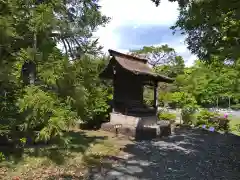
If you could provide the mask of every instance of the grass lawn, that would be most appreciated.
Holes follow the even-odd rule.
[[[7,179],[5,180],[14,179],[67,179],[65,178],[74,179],[83,179],[84,174],[88,171],[89,168],[93,166],[96,167],[102,163],[101,158],[106,155],[111,156],[117,155],[120,151],[121,144],[113,134],[107,132],[101,131],[76,131],[68,133],[68,136],[72,138],[70,145],[67,147],[54,146],[30,147],[24,149],[20,157],[7,157],[5,161],[0,163],[0,179]]]
[[[230,125],[230,132],[236,135],[240,136],[240,121],[240,117],[237,117],[231,115],[231,113],[228,117],[230,120],[229,127]],[[180,119],[179,119],[175,121],[176,123],[180,124]],[[195,117],[197,114],[196,112]],[[222,114],[221,114],[222,116],[224,115]],[[239,124],[239,127],[236,126],[238,126]]]
[[[230,116],[229,118],[230,120],[230,125],[229,123],[230,127],[230,130],[232,133],[240,136],[240,129],[238,131],[237,129],[238,127],[237,126],[238,124],[240,128],[240,126],[240,118],[238,118]]]

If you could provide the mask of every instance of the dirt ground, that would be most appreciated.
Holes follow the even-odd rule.
[[[59,180],[68,179],[75,180],[79,179],[94,180],[155,180],[166,179],[175,180],[173,179],[184,180],[188,179],[195,180],[212,180],[236,180],[240,179],[240,137],[232,134],[222,134],[215,132],[207,132],[199,129],[185,128],[176,128],[174,134],[168,137],[150,141],[135,141],[131,138],[124,136],[117,137],[111,133],[103,131],[78,131],[71,134],[73,138],[71,142],[71,149],[61,149],[58,147],[52,150],[44,148],[26,149],[22,158],[17,161],[6,164],[0,164],[0,179],[11,179],[15,178],[24,179],[46,179]]]
[[[125,144],[121,150],[121,156],[106,158],[108,162],[112,161],[112,166],[109,168],[102,168],[101,172],[97,170],[92,169],[89,174],[88,179],[109,180],[115,179],[134,180],[164,179],[175,180],[173,179],[184,180],[188,179],[195,180],[200,180],[198,179],[207,180],[236,180],[240,179],[240,137],[230,134],[223,134],[207,132],[199,129],[182,128],[176,130],[175,134],[167,138],[151,141],[129,142],[120,140],[117,142]]]

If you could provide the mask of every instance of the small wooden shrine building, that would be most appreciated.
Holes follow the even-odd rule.
[[[148,124],[154,124],[156,121],[156,116],[158,105],[157,97],[158,97],[157,91],[159,82],[163,82],[172,83],[174,80],[165,76],[154,73],[150,67],[147,63],[147,60],[118,52],[113,50],[109,50],[111,58],[107,66],[100,75],[101,78],[109,79],[113,79],[113,85],[114,89],[113,98],[112,108],[113,110],[110,116],[110,123],[115,124],[120,124],[128,126],[139,126],[139,121],[143,120],[143,117],[149,119],[146,121],[141,123],[141,125]],[[143,97],[144,85],[150,85],[154,87],[154,107],[149,107],[144,104]]]

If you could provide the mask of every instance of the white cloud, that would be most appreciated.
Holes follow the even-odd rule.
[[[105,15],[111,18],[110,23],[106,27],[102,27],[96,32],[96,36],[100,37],[99,41],[104,47],[105,51],[110,48],[114,49],[118,49],[119,39],[117,35],[114,32],[117,28],[126,25],[131,25],[135,28],[141,25],[170,25],[174,23],[178,14],[177,7],[177,3],[171,3],[167,0],[162,0],[160,7],[156,7],[150,0],[100,0],[101,12]]]
[[[151,0],[100,0],[101,12],[105,15],[111,18],[111,22],[105,26],[107,27],[101,27],[95,34],[95,36],[99,37],[99,41],[101,45],[103,45],[105,53],[109,49],[114,49],[123,52],[129,51],[125,49],[120,49],[120,43],[123,41],[116,32],[120,27],[125,26],[132,26],[133,30],[139,28],[137,27],[146,26],[156,25],[163,26],[169,26],[173,25],[177,18],[178,14],[178,3],[172,3],[167,0],[162,0],[160,6],[156,7],[154,3],[151,2]],[[191,65],[196,56],[191,55],[182,41],[184,39],[176,40],[173,36],[173,42],[158,43],[164,44],[168,44],[172,47],[176,49],[179,54],[184,54],[188,60],[187,64]]]
[[[172,3],[167,0],[163,0],[161,3],[160,7],[156,7],[154,3],[151,2],[151,0],[100,0],[100,4],[102,7],[101,12],[102,10],[102,13],[112,18],[112,22],[110,22],[116,26],[120,25],[135,24],[143,25],[144,24],[154,24],[169,25],[169,21],[171,23],[176,20],[176,18],[178,14],[177,10],[178,6],[177,3]]]

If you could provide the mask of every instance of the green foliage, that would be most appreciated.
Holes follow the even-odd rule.
[[[218,116],[218,114],[213,112],[211,112],[207,110],[201,110],[197,116],[197,120],[195,125],[198,126],[204,125],[208,126],[212,124],[209,124],[210,120],[211,119],[216,118],[214,117]]]
[[[176,56],[172,57],[167,61],[164,61],[164,63],[156,66],[154,67],[154,71],[157,73],[166,75],[167,76],[172,78],[176,78],[178,75],[183,74],[184,67],[185,67],[183,58],[180,56],[174,55]]]
[[[0,154],[0,162],[5,160],[5,156],[1,151]]]
[[[229,132],[230,128],[230,120],[226,118],[222,117],[221,117],[218,119],[217,130],[228,132]]]
[[[184,92],[175,92],[171,94],[171,103],[174,104],[175,107],[179,107],[179,108],[187,106],[193,106],[197,104],[196,100],[195,99],[193,95],[192,97],[192,94]]]
[[[159,120],[163,120],[174,121],[176,120],[176,114],[164,111],[163,112],[159,112],[158,115]]]
[[[197,108],[197,106],[195,105],[193,105],[189,104],[191,105],[186,105],[182,108],[181,112],[181,116],[184,124],[190,125],[194,123],[195,119],[195,116],[194,116],[196,112]]]
[[[131,53],[133,55],[143,57],[147,59],[148,59],[148,63],[152,65],[153,67],[161,65],[165,65],[170,63],[175,60],[176,54],[176,53],[174,49],[169,47],[168,45],[163,45],[158,47],[150,46],[145,46],[141,49],[137,50],[132,50]]]
[[[179,29],[182,34],[186,35],[186,41],[191,52],[196,55],[203,60],[211,63],[220,62],[226,62],[226,59],[229,59],[233,62],[237,60],[240,55],[239,50],[239,23],[240,25],[239,14],[240,16],[239,10],[240,2],[235,0],[231,0],[227,1],[223,0],[196,0],[192,1],[188,0],[168,0],[171,2],[177,1],[179,5],[180,9],[180,13],[178,19],[176,23],[172,28],[176,33]],[[151,0],[158,6],[161,1],[159,0]],[[211,57],[216,55],[218,58],[217,60]]]
[[[174,78],[183,73],[184,65],[184,61],[182,57],[177,55],[177,54],[174,49],[170,47],[167,45],[163,45],[161,46],[144,46],[143,48],[135,50],[130,51],[130,54],[144,58],[148,59],[148,63],[153,66],[153,71],[158,74],[165,75]],[[177,91],[178,89],[177,85],[176,83],[170,84],[162,82],[160,82],[159,85],[159,89],[160,93],[158,98],[160,103],[164,106],[168,105],[169,102],[170,104],[171,98],[171,93]],[[154,91],[150,88],[144,92],[145,101],[146,104],[151,105],[153,104],[153,96],[152,91]]]
[[[223,107],[227,107],[229,101],[228,97],[230,97],[231,102],[237,102],[239,98],[239,90],[240,86],[239,85],[238,78],[239,70],[234,66],[224,66],[208,65],[200,61],[196,61],[193,67],[189,68],[185,68],[185,73],[177,77],[176,81],[177,87],[178,85],[180,91],[186,92],[191,94],[196,98],[197,104],[201,105],[205,107],[213,107],[217,105],[217,99],[218,101],[218,105]]]
[[[155,72],[161,74],[163,74],[170,77],[175,77],[179,74],[181,74],[184,67],[184,61],[182,57],[181,56],[177,56],[177,54],[174,49],[170,47],[166,44],[167,45],[157,46],[145,46],[141,49],[135,50],[131,50],[130,53],[131,54],[135,56],[139,56],[142,58],[148,59],[148,63],[153,66]]]
[[[65,104],[58,100],[58,98],[53,93],[45,92],[38,87],[34,86],[29,86],[31,87],[26,87],[23,97],[19,99],[19,110],[23,115],[24,121],[19,125],[22,131],[30,131],[39,130],[39,136],[36,138],[39,140],[48,140],[53,137],[62,136],[62,132],[68,130],[72,126],[73,126],[76,120],[76,116],[74,112]]]
[[[154,105],[154,96],[153,91],[154,91],[152,87],[148,86],[144,86],[144,93],[143,91],[144,103],[149,106],[150,106],[150,107]]]
[[[74,125],[77,119],[86,120],[93,119],[97,116],[102,115],[106,112],[107,106],[106,102],[111,93],[108,86],[101,86],[98,77],[98,73],[105,62],[95,57],[100,53],[101,48],[98,44],[97,39],[93,37],[93,33],[98,27],[107,23],[109,19],[101,14],[99,8],[98,1],[91,1],[87,0],[79,1],[63,1],[59,0],[39,1],[10,1],[2,0],[0,3],[0,32],[1,36],[0,41],[0,83],[1,85],[0,90],[1,94],[0,109],[1,116],[0,131],[8,137],[12,136],[18,142],[25,145],[25,138],[34,131],[38,131],[37,140],[48,140],[54,137],[63,137],[63,132],[68,130],[70,126]],[[36,76],[33,80],[35,84],[29,85],[29,70]],[[24,64],[32,62],[33,67],[27,69],[23,69]],[[60,51],[57,46],[60,42],[63,46],[64,50]],[[93,55],[88,60],[84,60],[90,55]]]
[[[213,127],[217,130],[228,132],[229,130],[229,126],[230,120],[221,116],[217,113],[215,112],[211,112],[207,110],[201,110],[197,116],[196,123],[195,121],[195,126],[199,126],[206,125],[207,128],[212,127]]]
[[[236,110],[240,110],[240,104],[234,104],[236,105],[231,105],[231,109]]]
[[[160,92],[158,98],[159,102],[163,102],[164,106],[169,105],[170,102],[171,104],[172,97],[172,93],[171,93],[167,91],[160,91],[161,93]]]
[[[200,1],[190,1],[187,6],[181,9],[179,18],[176,25],[172,28],[176,30],[181,29],[182,32],[187,35],[186,41],[191,52],[198,55],[201,59],[206,60],[209,62],[212,62],[212,55],[220,57],[221,61],[232,58],[235,60],[239,57],[239,41],[238,43],[239,35],[239,9],[240,3],[239,1],[231,0],[227,1],[223,0],[202,0]]]
[[[240,132],[240,124],[236,124],[234,128],[234,130],[237,130],[235,131]]]
[[[109,108],[108,103],[112,98],[112,92],[111,88],[107,85],[103,85],[98,76],[102,69],[102,64],[105,63],[105,59],[95,59],[87,56],[83,56],[80,60],[76,61],[71,65],[69,64],[65,73],[59,80],[58,83],[61,96],[68,99],[69,103],[70,103],[72,108],[76,111],[81,120],[85,123],[94,121],[98,123],[107,118],[107,113]]]
[[[189,0],[169,0],[169,2],[178,2],[178,3],[180,7],[184,7],[191,1]],[[156,7],[157,6],[161,5],[161,0],[151,0],[154,4],[155,2]]]

